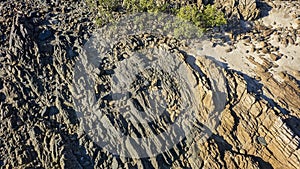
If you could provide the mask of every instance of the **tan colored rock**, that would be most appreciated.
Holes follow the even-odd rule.
[[[281,58],[277,55],[273,53],[272,53],[268,55],[270,56],[270,58],[274,61],[276,61],[280,59]]]
[[[300,19],[298,17],[297,20],[296,18],[294,22],[299,25],[300,25]]]
[[[5,20],[12,19],[2,24],[12,24],[1,28],[10,39],[0,43],[1,67],[0,93],[7,98],[0,103],[0,168],[161,168],[250,168],[285,168],[298,169],[300,153],[299,121],[300,113],[299,109],[300,92],[298,75],[281,72],[282,82],[278,82],[268,70],[275,65],[264,55],[259,58],[247,57],[248,61],[257,67],[254,77],[232,69],[220,67],[216,73],[212,68],[219,66],[213,61],[205,57],[196,58],[185,53],[179,42],[171,37],[143,35],[125,37],[125,42],[115,46],[119,51],[111,52],[117,56],[127,54],[123,61],[131,58],[129,45],[136,50],[153,48],[159,45],[164,46],[180,59],[180,64],[187,67],[187,71],[182,76],[188,76],[197,89],[195,91],[197,103],[202,106],[201,112],[193,112],[197,115],[192,119],[193,125],[190,135],[188,135],[171,149],[159,155],[141,159],[137,158],[124,158],[106,151],[103,147],[96,144],[85,132],[78,130],[80,125],[74,107],[71,93],[75,93],[72,83],[72,76],[75,61],[66,56],[73,44],[73,37],[63,33],[53,33],[59,39],[67,39],[55,43],[51,41],[54,48],[52,52],[43,49],[45,42],[41,43],[34,39],[35,33],[24,25],[31,24],[28,18],[20,15],[19,6],[30,8],[31,4],[16,2],[11,4],[14,8],[2,8]],[[151,122],[152,127],[147,123],[133,123],[122,113],[113,111],[102,117],[111,119],[106,122],[112,124],[117,129],[134,138],[155,136],[169,128],[172,124],[163,119]],[[173,122],[181,115],[185,118],[186,112],[177,112],[180,101],[180,92],[172,92],[177,88],[175,84],[177,77],[172,80],[164,80],[166,76],[158,76],[161,78],[151,78],[149,82],[141,78],[141,84],[150,84],[149,90],[138,93],[134,98],[141,100],[140,106],[150,105],[147,91],[165,89],[162,93],[166,96],[170,104],[165,115]],[[256,2],[248,0],[240,1],[235,0],[225,1],[217,1],[228,14],[237,15],[246,19],[254,19],[257,15]],[[110,88],[109,75],[103,75],[102,68],[96,76],[95,93],[106,95]],[[225,108],[212,114],[210,110],[219,106],[220,100],[213,104],[215,93],[213,83],[224,85],[225,90],[224,94]],[[75,20],[74,15],[84,16],[78,12],[76,7],[62,5],[66,17]],[[109,108],[115,106],[115,102],[100,97],[99,102],[100,108],[104,104]],[[256,35],[262,32],[268,37],[270,28],[259,26],[256,31]],[[165,146],[163,135],[161,139],[149,146],[149,151],[152,146]],[[53,62],[43,65],[46,61],[40,55],[53,58]],[[212,115],[216,115],[207,121],[215,127],[211,127],[202,121]],[[138,144],[129,141],[130,148],[135,151]],[[36,14],[43,24],[45,12],[41,14]],[[139,75],[149,75],[153,73],[158,77],[153,71],[144,71]],[[61,22],[69,27],[68,23],[64,23],[64,18],[59,18]],[[211,77],[214,73],[220,74],[223,76]],[[158,79],[164,82],[162,86],[158,85]],[[270,46],[266,40],[263,48]],[[82,41],[87,40],[79,36],[75,36]],[[105,141],[116,141],[115,137]],[[287,44],[292,44],[291,40],[287,39]],[[198,3],[209,3],[204,0]],[[172,64],[171,60],[164,65]],[[44,8],[46,12],[52,8]],[[88,33],[82,32],[88,38]],[[259,63],[255,59],[264,61]],[[33,17],[32,22],[37,22]],[[224,76],[224,81],[219,79]],[[132,83],[133,87],[139,86]],[[106,139],[109,134],[105,133]],[[39,74],[43,74],[40,79]]]
[[[260,45],[259,44],[260,48],[264,48],[267,47],[267,43],[263,41],[259,43],[261,44]]]
[[[214,1],[214,3],[217,7],[218,8],[225,10],[225,14],[228,16],[236,15],[240,18],[246,20],[252,20],[257,18],[260,12],[260,11],[257,7],[256,1],[254,0],[216,0],[218,1]]]

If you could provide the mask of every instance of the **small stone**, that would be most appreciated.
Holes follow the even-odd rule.
[[[294,71],[293,72],[294,76],[299,77],[300,77],[300,71],[296,70]]]
[[[263,48],[261,51],[265,54],[269,53],[269,52],[268,48]]]
[[[269,29],[271,30],[267,30],[263,32],[264,37],[267,37],[271,35],[274,31],[275,30]]]
[[[288,40],[285,38],[282,39],[282,43],[286,48],[288,45]]]
[[[289,44],[294,45],[295,43],[294,39],[293,38],[289,36],[287,39]]]
[[[229,48],[225,50],[227,53],[232,52],[232,48]]]
[[[267,46],[267,43],[263,41],[261,42],[260,43],[260,47],[263,48]]]
[[[250,43],[252,41],[250,40],[252,39],[249,38],[245,39],[246,44],[247,43]]]
[[[258,72],[267,72],[269,70],[267,68],[262,65],[257,65],[256,69],[257,69]]]
[[[256,51],[255,45],[252,45],[250,51],[251,53],[252,51],[252,53]]]
[[[262,31],[267,30],[267,27],[263,25],[257,25],[256,27],[258,31]]]
[[[242,154],[246,154],[246,153],[245,149],[240,149],[240,153]]]
[[[274,52],[275,51],[275,47],[273,46],[271,46],[270,51],[270,52]]]
[[[272,60],[275,61],[279,60],[281,58],[279,56],[273,53],[272,53],[269,55]]]
[[[292,14],[292,18],[295,19],[297,18],[297,15],[296,14]]]
[[[278,53],[278,57],[279,55],[281,59],[284,55],[282,53]]]
[[[276,42],[280,42],[281,40],[281,39],[280,35],[276,35],[274,38],[274,39]]]
[[[279,75],[283,80],[286,76],[286,72],[280,72]]]
[[[255,78],[254,76],[255,80],[260,81],[263,79],[259,76],[255,76]]]
[[[267,143],[264,137],[257,137],[257,140],[261,145],[266,146],[267,146]]]

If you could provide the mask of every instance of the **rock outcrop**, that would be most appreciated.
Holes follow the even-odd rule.
[[[247,20],[252,20],[256,19],[259,15],[260,14],[260,10],[258,7],[257,0],[216,0],[213,2],[216,6],[216,7],[220,9],[226,13],[224,14],[228,17],[234,16],[240,18],[238,19]]]
[[[226,91],[226,104],[223,111],[218,114],[219,120],[215,122],[217,127],[211,133],[209,137],[203,140],[202,132],[206,127],[199,118],[207,115],[198,112],[193,132],[169,150],[154,157],[140,159],[120,157],[110,153],[97,144],[85,133],[77,130],[80,128],[72,97],[73,90],[72,83],[75,65],[82,47],[89,38],[91,32],[95,27],[91,20],[92,16],[84,2],[64,1],[58,4],[54,0],[43,4],[39,1],[18,2],[2,1],[0,5],[0,126],[0,167],[7,168],[172,168],[298,168],[300,164],[300,113],[300,94],[299,79],[287,73],[282,72],[283,82],[279,82],[267,71],[270,67],[268,63],[259,63],[252,59],[257,68],[256,74],[260,78],[253,78],[243,73],[220,66],[220,62],[212,61],[210,57],[191,56],[187,54],[188,50],[183,43],[170,37],[151,35],[143,35],[129,36],[122,42],[115,46],[116,51],[115,55],[121,60],[130,58],[127,51],[161,46],[178,57],[189,70],[189,75],[197,82],[199,101],[204,108],[211,109],[210,104],[213,94],[213,82],[223,82],[219,79],[213,79],[210,73],[209,66],[218,68],[224,79]],[[136,124],[125,126],[130,122],[111,111],[112,124],[122,124],[120,128],[126,131],[132,131],[132,135],[143,137],[162,131],[175,120],[178,114],[172,116],[168,111],[166,119],[162,119],[153,124],[153,130],[143,130],[147,127]],[[223,6],[229,15],[236,13],[242,18],[247,20],[256,18],[259,12],[254,1],[215,1]],[[110,88],[106,84],[109,75],[108,71],[104,71],[97,82],[99,91],[104,92]],[[173,80],[168,79],[165,83],[171,84],[165,90],[170,93],[174,92],[169,102],[174,101],[175,105],[180,103]],[[146,98],[144,91],[138,97],[139,102]],[[139,80],[136,86],[142,88],[144,84]],[[110,103],[108,99],[102,102],[109,107]],[[160,87],[157,81],[151,87]],[[159,77],[159,73],[152,76]]]

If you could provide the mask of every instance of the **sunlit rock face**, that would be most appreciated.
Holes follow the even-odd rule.
[[[299,168],[299,129],[300,105],[299,71],[295,65],[299,60],[299,54],[293,51],[299,51],[299,12],[291,16],[276,12],[269,15],[276,16],[277,25],[273,25],[274,18],[266,18],[262,23],[254,23],[254,28],[241,35],[232,34],[231,43],[215,43],[210,35],[195,43],[175,38],[167,34],[141,33],[121,37],[105,50],[104,55],[95,55],[104,52],[95,45],[88,51],[85,45],[90,41],[95,29],[89,9],[84,2],[62,1],[30,1],[22,2],[2,1],[0,5],[0,157],[0,168],[192,168]],[[216,5],[224,3],[224,10],[236,12],[246,20],[257,19],[257,2],[251,1],[215,1]],[[275,9],[299,9],[299,2],[280,2],[268,4]],[[245,61],[245,65],[238,67],[237,61]],[[281,26],[290,21],[293,27]],[[232,61],[230,55],[238,55]],[[216,48],[206,48],[210,45]]]

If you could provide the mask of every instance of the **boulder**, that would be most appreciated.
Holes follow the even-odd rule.
[[[281,58],[279,56],[273,53],[272,53],[269,55],[272,60],[275,61],[279,60]]]
[[[257,19],[260,13],[260,9],[258,8],[256,0],[217,0],[213,2],[216,6],[224,11],[225,11],[225,15],[229,17],[233,16],[237,16],[239,19],[246,20],[252,20]]]

